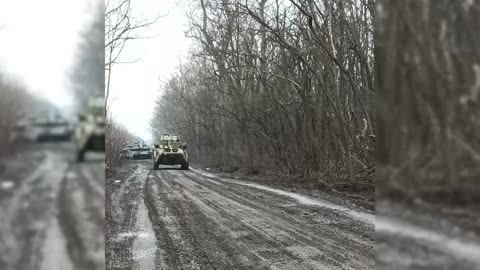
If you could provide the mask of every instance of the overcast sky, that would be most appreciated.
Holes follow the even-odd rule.
[[[100,0],[0,0],[0,69],[23,82],[31,92],[45,98],[62,107],[72,104],[69,73],[74,61],[81,31],[91,18],[93,3]],[[129,41],[119,61],[130,61],[141,58],[137,63],[116,65],[113,69],[112,77],[111,96],[114,100],[111,110],[117,120],[122,123],[133,133],[147,140],[151,138],[149,123],[152,116],[155,99],[160,95],[159,87],[162,81],[166,81],[174,71],[189,48],[189,39],[183,36],[187,26],[187,19],[182,9],[177,7],[176,0],[151,1],[147,0],[134,0],[132,3],[134,16],[152,18],[163,15],[156,24],[140,33],[146,36],[159,35],[157,38]]]
[[[80,32],[91,18],[92,11],[94,4],[102,0],[41,0],[0,0],[0,69],[11,77],[21,81],[32,92],[51,101],[60,107],[69,106],[72,102],[71,98],[69,73],[75,58],[76,51],[80,36]]]
[[[180,63],[180,59],[185,57],[189,47],[189,39],[185,37],[184,32],[187,28],[187,19],[182,8],[177,6],[176,0],[151,1],[147,0],[136,0],[132,2],[134,16],[139,17],[154,18],[160,15],[166,15],[158,20],[154,26],[144,30],[141,34],[148,36],[160,34],[156,38],[128,41],[119,61],[131,61],[141,58],[138,62],[131,64],[119,64],[113,67],[111,90],[111,96],[114,100],[110,109],[116,119],[127,127],[129,131],[146,140],[151,140],[149,122],[152,116],[155,99],[161,94],[159,89],[162,81],[167,81]]]

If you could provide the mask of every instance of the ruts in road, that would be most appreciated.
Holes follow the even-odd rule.
[[[357,269],[375,269],[375,221],[374,214],[354,210],[324,201],[247,182],[217,177],[196,168],[186,171],[168,167],[152,170],[150,162],[129,162],[107,174],[106,193],[106,269],[113,269]]]
[[[105,224],[104,213],[105,207],[104,184],[105,174],[104,155],[91,153],[83,163],[74,162],[74,153],[72,145],[67,143],[56,144],[34,145],[23,151],[8,161],[5,170],[0,177],[3,188],[0,193],[0,269],[7,270],[66,270],[83,269],[87,270],[104,269],[105,260],[104,253],[104,228]]]

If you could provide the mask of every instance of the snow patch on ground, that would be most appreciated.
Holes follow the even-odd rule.
[[[438,232],[416,226],[403,221],[385,217],[378,216],[376,219],[375,226],[376,233],[383,233],[394,234],[431,244],[441,250],[460,258],[467,260],[480,266],[480,244],[461,239],[453,238]]]
[[[202,173],[201,171],[194,169],[192,169],[192,171],[196,171],[195,172],[203,175],[204,176],[212,178],[216,178],[218,177],[214,175],[209,173]],[[214,181],[208,178],[204,178],[204,180],[205,180],[216,185],[221,185],[219,186],[223,185],[223,184],[217,181]]]
[[[154,234],[145,232],[143,231],[127,231],[129,232],[125,232],[118,234],[117,240],[119,241],[124,239],[127,238],[146,238],[150,237],[155,236]]]
[[[196,172],[205,176],[227,182],[250,187],[267,191],[295,199],[298,203],[306,205],[317,206],[334,210],[339,211],[351,216],[357,220],[361,220],[367,223],[371,224],[375,224],[375,216],[376,215],[357,211],[339,205],[323,200],[310,198],[306,196],[291,192],[269,187],[258,184],[245,182],[232,179],[224,179],[212,174],[204,172],[200,170],[192,168],[192,171]]]
[[[66,175],[66,178],[69,179],[74,179],[78,178],[78,174],[72,171],[68,171]]]
[[[295,193],[281,190],[264,186],[258,184],[248,183],[244,183],[236,181],[236,183],[242,185],[264,190],[295,199],[300,204],[316,206],[327,208],[338,211],[342,212],[355,218],[356,219],[364,221],[371,224],[375,224],[375,215],[371,214],[360,212],[341,206],[332,203],[327,201],[322,200],[314,199]]]
[[[10,180],[0,180],[0,189],[5,190],[7,191],[12,189],[14,186],[14,182]]]

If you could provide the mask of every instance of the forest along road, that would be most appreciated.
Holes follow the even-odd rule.
[[[241,181],[220,178],[196,169],[185,171],[169,167],[162,167],[157,171],[151,170],[151,161],[143,162],[128,162],[107,174],[106,191],[106,269],[303,269],[375,269],[375,258],[374,215],[349,209],[328,202]]]
[[[0,194],[0,269],[11,270],[46,270],[59,269],[63,270],[84,269],[104,269],[104,167],[104,154],[88,154],[86,163],[73,163],[74,153],[70,143],[33,145],[19,153],[16,157],[6,162],[4,171],[0,176],[0,180],[3,184]]]

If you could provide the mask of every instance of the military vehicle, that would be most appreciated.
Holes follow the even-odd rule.
[[[85,111],[79,115],[79,122],[75,129],[74,135],[74,139],[76,151],[76,157],[77,161],[83,161],[85,156],[86,152],[90,151],[95,152],[105,152],[105,121],[104,98],[100,96],[98,97],[91,97],[88,101],[87,107]]]
[[[152,159],[153,155],[152,149],[151,148],[146,146],[141,146],[143,147],[137,146],[139,147],[131,148],[130,151],[132,152],[131,157],[131,159],[135,160],[148,159]]]
[[[154,170],[158,170],[160,165],[181,165],[181,169],[185,170],[189,170],[189,165],[188,154],[186,150],[187,146],[186,144],[181,142],[179,137],[176,135],[169,135],[165,134],[161,136],[159,144],[154,144],[153,166]]]
[[[30,117],[30,119],[23,119],[17,123],[16,130],[16,134],[17,140],[24,140],[33,142],[58,141],[65,141],[70,140],[72,131],[70,127],[70,123],[64,118],[60,114],[49,112],[41,114],[34,117]]]

